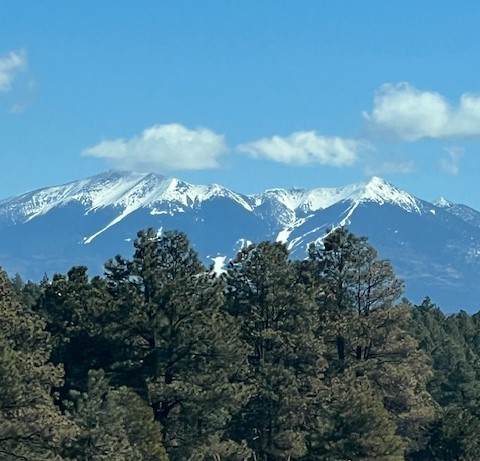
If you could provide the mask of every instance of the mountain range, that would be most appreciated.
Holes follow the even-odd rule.
[[[477,311],[480,307],[480,212],[461,204],[454,204],[444,199],[431,203],[413,196],[375,176],[366,182],[335,188],[295,189],[271,189],[259,194],[244,195],[218,185],[193,185],[177,179],[154,174],[109,171],[92,177],[57,186],[44,188],[0,201],[0,263],[9,274],[19,273],[24,278],[38,281],[45,273],[50,276],[55,272],[66,272],[71,266],[80,264],[88,266],[91,274],[101,273],[104,261],[118,254],[130,257],[137,231],[142,228],[177,229],[184,231],[204,261],[218,268],[246,244],[266,240],[282,241],[287,244],[293,258],[304,258],[310,242],[320,243],[328,230],[346,224],[356,235],[366,235],[381,257],[390,259],[398,276],[405,280],[406,296],[413,302],[420,302],[427,295],[445,311]]]

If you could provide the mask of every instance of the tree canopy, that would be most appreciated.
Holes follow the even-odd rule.
[[[435,461],[480,459],[480,317],[462,312],[447,317],[429,298],[417,306],[401,298],[403,286],[389,262],[381,259],[365,237],[357,237],[344,227],[330,231],[318,245],[312,245],[305,261],[291,261],[286,245],[276,242],[261,242],[242,249],[220,274],[205,266],[182,232],[139,231],[131,257],[118,255],[106,262],[104,276],[89,277],[88,268],[79,265],[38,284],[0,273],[0,460],[227,461]]]

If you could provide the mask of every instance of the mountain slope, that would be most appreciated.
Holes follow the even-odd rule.
[[[7,271],[38,280],[45,273],[64,272],[74,264],[84,264],[90,267],[92,273],[101,273],[104,261],[118,253],[128,256],[132,251],[132,242],[140,228],[180,229],[186,233],[206,263],[219,256],[233,257],[243,244],[269,239],[285,242],[294,258],[303,258],[310,242],[320,242],[328,230],[340,225],[347,225],[358,235],[367,235],[382,257],[391,260],[398,274],[406,279],[406,295],[418,303],[427,293],[447,311],[462,308],[476,310],[480,293],[477,282],[480,276],[480,213],[464,205],[454,205],[444,200],[433,204],[416,198],[376,177],[367,182],[336,188],[298,189],[274,189],[250,196],[239,194],[218,185],[199,186],[153,174],[109,172],[63,185],[38,190],[0,201],[0,261]]]

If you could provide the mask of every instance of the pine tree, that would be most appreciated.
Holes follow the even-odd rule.
[[[238,340],[237,327],[230,316],[223,309],[223,282],[211,276],[191,248],[185,235],[177,232],[167,232],[161,235],[150,229],[139,233],[132,262],[118,257],[106,264],[107,279],[110,291],[115,300],[114,309],[116,319],[109,328],[113,337],[125,347],[123,359],[115,367],[117,378],[127,385],[137,389],[152,406],[156,420],[162,424],[162,440],[172,459],[186,460],[201,452],[213,437],[223,442],[225,428],[233,410],[243,397],[242,385],[235,383],[235,376],[242,366],[243,350]]]
[[[299,459],[306,454],[305,414],[309,406],[317,397],[322,386],[321,379],[324,366],[322,341],[315,337],[315,304],[303,285],[298,282],[296,273],[284,245],[265,242],[258,245],[253,245],[242,251],[228,268],[228,303],[230,311],[236,317],[241,326],[241,337],[248,347],[250,370],[246,381],[253,387],[249,401],[238,411],[231,430],[237,440],[245,440],[254,452],[255,459],[268,461],[290,459]]]
[[[412,308],[412,319],[410,323],[410,330],[417,339],[421,347],[431,357],[433,373],[428,382],[428,388],[432,396],[439,405],[435,420],[426,426],[423,432],[427,444],[409,454],[409,460],[443,460],[448,459],[465,460],[478,458],[478,438],[480,389],[478,366],[480,361],[476,351],[476,327],[474,318],[463,312],[446,317],[428,297],[420,305]]]
[[[154,422],[152,413],[148,406],[132,391],[126,388],[115,389],[111,388],[102,370],[91,370],[88,375],[88,381],[85,392],[70,391],[70,399],[67,405],[74,421],[80,429],[79,435],[65,451],[65,455],[70,459],[86,461],[164,461],[168,459],[165,451],[161,444],[161,433],[160,426]]]
[[[321,247],[309,246],[309,259],[316,263],[329,289],[327,296],[329,305],[334,306],[337,311],[354,310],[359,314],[368,315],[369,312],[382,308],[391,306],[403,293],[403,284],[395,275],[391,265],[387,260],[380,260],[376,251],[368,242],[367,237],[357,237],[343,226],[329,233],[324,239]]]
[[[416,449],[419,443],[418,437],[422,427],[428,424],[434,416],[434,402],[427,390],[427,384],[432,375],[428,356],[419,349],[417,341],[408,333],[411,309],[408,304],[394,305],[402,291],[402,283],[397,279],[389,262],[379,260],[376,251],[370,246],[365,238],[358,238],[343,227],[332,232],[325,238],[323,247],[310,247],[309,269],[317,271],[316,278],[324,281],[323,292],[318,298],[318,313],[321,320],[319,334],[326,338],[329,367],[326,374],[330,379],[352,370],[359,377],[365,376],[382,399],[382,403],[397,425],[398,431],[409,443],[408,449]]]
[[[45,324],[40,317],[29,309],[20,305],[5,274],[1,271],[0,276],[0,403],[0,458],[7,461],[20,459],[43,460],[60,460],[61,447],[75,436],[76,428],[66,417],[62,415],[54,403],[54,388],[60,386],[63,376],[63,369],[59,366],[55,366],[48,361],[52,346],[51,337],[45,330]]]
[[[87,383],[89,370],[101,368],[106,369],[115,361],[122,347],[120,343],[116,342],[107,334],[109,326],[113,319],[112,299],[109,295],[105,281],[98,277],[89,280],[86,266],[77,266],[70,269],[66,275],[55,274],[51,280],[45,280],[42,285],[43,291],[36,304],[35,309],[45,318],[48,330],[55,340],[52,355],[53,362],[63,364],[65,371],[65,382],[60,391],[63,400],[72,388],[83,392]]]
[[[479,359],[472,348],[465,341],[463,331],[467,332],[467,328],[463,319],[463,325],[459,328],[457,316],[446,317],[436,305],[428,298],[412,309],[412,321],[410,325],[410,330],[417,339],[421,347],[432,358],[433,375],[428,384],[428,388],[433,397],[440,405],[445,407],[452,404],[457,404],[464,408],[471,406],[476,408],[480,395],[480,389],[477,378],[476,371],[478,369]]]
[[[367,333],[371,330],[368,326],[370,314],[378,310],[382,310],[392,307],[394,301],[400,297],[403,287],[402,282],[396,278],[389,261],[379,260],[376,252],[366,239],[357,237],[343,227],[330,232],[325,238],[322,246],[309,246],[309,260],[300,267],[304,274],[310,272],[309,285],[316,284],[320,290],[317,296],[318,313],[324,327],[318,334],[326,337],[328,348],[327,354],[331,371],[341,372],[354,362],[369,354],[373,345]]]
[[[422,449],[408,457],[408,461],[471,461],[480,459],[480,445],[479,441],[480,427],[480,419],[471,414],[467,409],[463,409],[456,405],[451,405],[440,410],[438,418],[430,425],[430,436],[427,445]]]
[[[313,461],[344,461],[348,460],[367,461],[373,460],[386,461],[404,461],[404,442],[396,432],[396,425],[384,407],[381,398],[373,388],[366,377],[359,378],[348,374],[332,380],[329,387],[329,391],[321,405],[309,416],[309,451],[308,460]]]
[[[42,291],[41,287],[37,284],[31,281],[24,282],[20,275],[21,274],[16,273],[10,281],[14,292],[19,303],[24,306],[28,308],[33,308],[41,295]]]

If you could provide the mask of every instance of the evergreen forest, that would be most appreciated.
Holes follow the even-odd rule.
[[[387,260],[382,260],[366,238],[356,236],[344,227],[328,233],[321,246],[310,245],[307,259],[293,262],[284,243],[263,242],[246,247],[221,272],[205,266],[182,232],[170,231],[159,234],[153,229],[139,231],[131,259],[118,255],[106,262],[104,276],[89,277],[87,267],[79,266],[36,283],[0,272],[0,460],[11,461],[389,461],[480,461],[480,314],[470,315],[463,312],[447,316],[428,298],[416,306],[403,297],[403,285]]]

